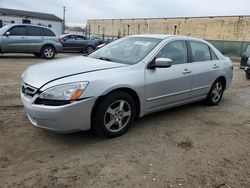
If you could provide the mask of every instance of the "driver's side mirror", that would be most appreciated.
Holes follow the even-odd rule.
[[[172,66],[172,59],[168,58],[159,58],[155,59],[152,63],[150,63],[148,67],[149,69],[162,68],[167,68]]]
[[[10,34],[10,32],[6,32],[5,35],[6,36],[8,37]]]

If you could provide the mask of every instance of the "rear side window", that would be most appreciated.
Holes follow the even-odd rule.
[[[24,26],[16,26],[12,28],[7,32],[10,32],[10,35],[15,36],[23,36],[27,35],[26,31],[26,27]]]
[[[173,64],[181,64],[186,63],[188,62],[188,58],[187,51],[186,42],[184,41],[176,41],[168,43],[165,47],[164,46],[156,57],[157,58],[170,58],[173,62]]]
[[[29,36],[46,36],[42,28],[37,27],[27,26],[27,31]]]
[[[201,42],[190,41],[190,43],[189,41],[191,49],[192,55],[191,53],[193,62],[206,61],[207,61],[211,60],[211,56],[209,46]]]
[[[49,29],[43,28],[44,32],[45,32],[46,36],[57,36]]]
[[[211,59],[214,60],[218,60],[218,58],[211,48],[210,49],[211,55]]]

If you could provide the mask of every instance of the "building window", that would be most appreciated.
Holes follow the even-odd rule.
[[[31,24],[31,20],[25,19],[23,19],[22,22],[24,24]]]
[[[16,22],[12,20],[11,23],[12,24],[14,24]]]
[[[53,26],[50,24],[48,24],[48,27],[51,28]]]

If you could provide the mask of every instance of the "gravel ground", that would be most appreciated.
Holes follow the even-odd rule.
[[[91,132],[82,132],[66,135],[56,134],[33,127],[29,122],[21,105],[19,96],[20,78],[21,73],[30,65],[45,61],[30,55],[1,55],[0,60],[0,150],[0,187],[107,187],[162,187],[167,188],[174,187],[196,188],[200,187],[227,188],[250,188],[250,80],[246,80],[244,72],[235,67],[234,80],[230,89],[225,92],[223,100],[219,106],[209,107],[199,103],[184,106],[153,114],[136,121],[134,125],[124,136],[113,139],[106,139],[100,138]],[[76,55],[77,54],[59,54],[57,58]]]

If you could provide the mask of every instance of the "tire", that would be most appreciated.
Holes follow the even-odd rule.
[[[222,98],[224,92],[225,86],[225,85],[222,79],[217,79],[219,80],[216,80],[211,88],[209,93],[208,94],[206,99],[205,100],[206,104],[211,106],[216,105],[218,105]]]
[[[247,73],[246,71],[246,78],[249,79],[250,79],[250,73]]]
[[[41,53],[33,53],[33,55],[37,57],[41,57]]]
[[[136,106],[133,98],[128,94],[124,92],[118,91],[112,93],[108,95],[102,100],[96,106],[93,113],[92,119],[93,127],[92,127],[99,136],[104,137],[112,138],[120,136],[126,132],[133,123],[135,118],[136,110]]]
[[[48,59],[53,59],[55,55],[56,51],[55,50],[52,46],[45,46],[44,48],[43,46],[42,53],[41,54],[43,58]]]
[[[94,47],[93,46],[89,46],[86,48],[87,54],[92,54],[90,53],[94,52]]]

